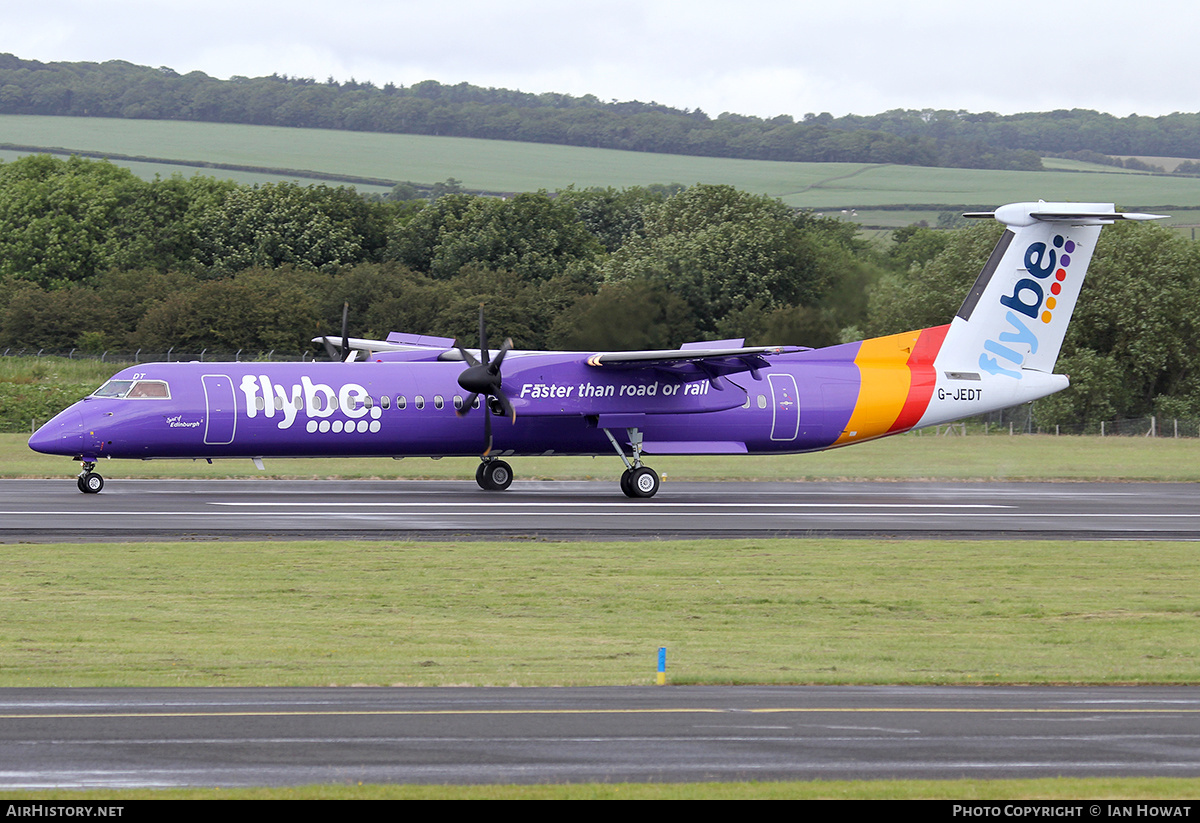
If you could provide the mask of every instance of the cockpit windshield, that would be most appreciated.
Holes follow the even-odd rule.
[[[114,380],[109,381],[92,393],[92,397],[142,399],[169,399],[170,393],[168,385],[165,381],[157,380]]]

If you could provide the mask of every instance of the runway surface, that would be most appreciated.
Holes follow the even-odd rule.
[[[111,480],[99,495],[80,494],[73,479],[0,481],[0,542],[209,538],[469,538],[526,535],[568,539],[771,536],[847,536],[1200,539],[1200,484],[1116,483],[824,483],[672,482],[651,500],[627,500],[612,482],[517,481],[507,492],[485,492],[465,481]]]
[[[6,690],[0,693],[0,788],[300,785],[314,783],[497,783],[920,778],[1003,778],[1060,776],[1200,776],[1200,690],[1193,688],[643,687],[639,688],[506,689],[476,688]]]

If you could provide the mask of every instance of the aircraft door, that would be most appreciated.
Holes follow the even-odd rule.
[[[792,441],[796,439],[799,429],[800,412],[799,395],[794,375],[793,374],[768,374],[768,381],[772,396],[773,419],[770,439],[774,441]]]
[[[225,445],[233,442],[236,425],[236,401],[233,382],[229,376],[209,374],[202,376],[206,407],[204,441],[205,445]]]

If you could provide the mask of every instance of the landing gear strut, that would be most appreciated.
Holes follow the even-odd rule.
[[[476,470],[476,482],[483,489],[487,491],[501,491],[506,489],[511,485],[513,478],[511,467],[504,461],[486,457]]]
[[[629,498],[651,498],[659,491],[660,481],[656,472],[641,462],[642,434],[637,428],[628,428],[627,432],[633,452],[632,463],[627,457],[616,439],[608,429],[603,430],[627,468],[620,478],[620,490]]]
[[[94,472],[95,462],[91,461],[84,461],[82,464],[82,470],[77,478],[77,485],[80,491],[86,494],[94,494],[98,493],[102,490],[104,483],[103,477],[99,474]]]

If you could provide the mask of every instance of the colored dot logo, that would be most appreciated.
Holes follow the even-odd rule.
[[[1042,323],[1049,324],[1052,319],[1052,313],[1057,305],[1057,296],[1062,292],[1062,284],[1067,276],[1067,269],[1071,261],[1070,255],[1075,251],[1075,243],[1057,234],[1053,239],[1053,245],[1060,250],[1059,261],[1059,266],[1055,272],[1055,280],[1050,287],[1051,294],[1045,301],[1045,309],[1041,314]]]

